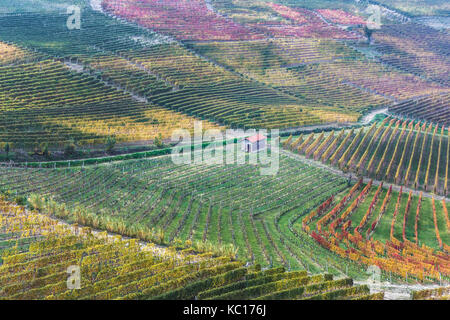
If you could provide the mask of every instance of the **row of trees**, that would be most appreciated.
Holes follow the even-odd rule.
[[[40,142],[34,149],[34,154],[43,156],[48,159],[51,155],[48,142]],[[64,149],[64,155],[68,157],[75,155],[77,151],[77,144],[75,140],[71,139],[65,144]],[[104,146],[105,152],[109,153],[113,152],[117,142],[115,136],[109,136],[104,139]],[[6,159],[9,160],[11,152],[13,148],[13,143],[6,142],[4,143],[0,143],[0,147],[6,155]],[[165,144],[161,133],[159,133],[154,139],[153,144],[159,149],[164,148]]]

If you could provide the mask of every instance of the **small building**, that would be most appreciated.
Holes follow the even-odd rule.
[[[261,134],[256,135],[245,138],[242,142],[242,151],[249,153],[252,152],[258,152],[267,148],[267,137]]]

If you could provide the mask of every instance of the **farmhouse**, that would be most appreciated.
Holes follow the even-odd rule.
[[[267,142],[266,144],[267,139],[264,135],[260,134],[259,134],[245,138],[242,142],[242,150],[246,152],[258,152],[265,149],[267,146]]]

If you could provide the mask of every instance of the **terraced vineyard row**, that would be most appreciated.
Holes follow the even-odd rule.
[[[386,25],[378,32],[374,34],[375,45],[378,51],[383,54],[379,58],[382,62],[408,72],[416,74],[431,81],[436,82],[448,87],[450,80],[448,71],[450,67],[449,52],[450,54],[449,36],[448,32],[441,32],[430,27],[425,26],[413,23],[406,24]]]
[[[391,182],[416,189],[420,189],[442,195],[446,195],[448,191],[449,151],[449,130],[442,126],[434,126],[430,123],[409,121],[403,121],[393,118],[386,118],[382,123],[376,122],[369,127],[363,127],[357,130],[323,133],[305,137],[301,136],[294,140],[290,139],[284,146],[314,159],[337,167],[344,171]]]
[[[331,197],[302,220],[296,227],[301,228],[324,247],[344,257],[368,266],[374,265],[387,272],[400,275],[404,278],[410,277],[422,281],[430,281],[437,282],[450,276],[449,259],[450,245],[450,227],[447,209],[448,203],[419,196],[393,191],[391,187],[387,190],[380,186],[376,187],[372,186],[372,181],[365,186],[361,179],[344,197]]]
[[[83,15],[83,28],[72,32],[65,29],[65,16],[55,14],[41,14],[7,15],[0,17],[0,39],[20,44],[28,53],[37,49],[42,54],[27,62],[33,65],[31,72],[35,73],[43,58],[51,58],[63,61],[72,70],[81,74],[75,75],[67,73],[67,77],[86,79],[100,90],[105,102],[111,101],[109,95],[117,101],[110,107],[112,115],[105,121],[92,120],[92,112],[101,107],[89,105],[87,111],[80,105],[76,116],[84,118],[85,124],[77,123],[69,130],[78,131],[65,135],[66,123],[72,123],[71,109],[75,102],[68,101],[58,109],[67,108],[68,118],[62,119],[63,127],[58,135],[62,141],[67,141],[68,136],[85,143],[98,143],[104,139],[104,135],[116,135],[118,141],[148,140],[154,138],[154,128],[161,124],[159,131],[164,137],[173,124],[179,121],[181,127],[185,127],[179,115],[166,111],[159,117],[148,109],[163,109],[133,101],[115,89],[124,90],[136,96],[141,102],[146,100],[163,107],[235,127],[272,128],[286,128],[328,122],[356,120],[354,116],[340,110],[318,107],[312,104],[305,106],[300,99],[238,75],[212,63],[190,51],[183,46],[159,35],[86,9]],[[47,133],[44,127],[53,125],[37,123],[39,133],[34,133],[43,141],[63,144]],[[19,141],[11,134],[6,134],[2,141],[26,145],[31,143],[25,133],[22,138],[27,141]],[[84,104],[89,104],[89,97],[81,97],[86,89],[84,84],[71,93]],[[11,77],[10,89],[19,90],[16,86],[25,75],[15,75]],[[20,64],[8,66],[14,74],[27,67]],[[52,87],[53,95],[62,95],[65,89],[60,87]],[[47,41],[51,34],[59,34],[56,45]],[[51,118],[50,111],[40,110],[40,116]],[[166,125],[167,119],[163,114],[172,114],[173,121]],[[46,81],[46,75],[38,75],[37,80]],[[114,122],[126,125],[121,130]],[[102,86],[99,82],[105,82],[110,88]],[[111,116],[117,117],[117,121],[109,120]],[[14,112],[12,116],[23,117]],[[128,105],[128,110],[123,110],[124,105]],[[99,28],[108,32],[98,32]],[[24,128],[16,128],[20,133]]]
[[[394,114],[424,121],[427,121],[446,126],[450,126],[450,111],[448,107],[450,104],[450,93],[444,93],[440,94],[436,94],[408,100],[389,107],[389,111]]]
[[[169,79],[162,79],[157,75],[150,72],[141,66],[130,61],[122,57],[111,55],[97,55],[92,57],[77,59],[78,66],[88,73],[96,76],[106,82],[115,85],[140,97],[151,97],[151,96],[175,90],[175,86],[171,84]]]
[[[0,157],[9,161],[0,163],[0,300],[64,300],[169,300],[370,299],[383,299],[385,295],[358,283],[368,283],[369,272],[377,273],[389,290],[410,289],[409,284],[428,289],[411,294],[413,299],[448,299],[449,288],[436,288],[450,281],[450,226],[448,201],[450,158],[449,68],[450,40],[448,30],[431,29],[388,7],[382,7],[382,28],[371,31],[367,23],[377,15],[364,10],[375,2],[339,0],[78,0],[72,1],[81,14],[81,27],[70,28],[71,10],[66,0],[6,1],[0,5]],[[278,129],[292,135],[283,141],[281,153],[271,142],[280,143],[273,135],[248,137],[248,141],[269,141],[262,150],[248,149],[240,138],[207,143],[210,128],[223,133],[227,129]],[[179,128],[198,133],[197,121],[202,121],[202,143],[196,138],[190,160],[173,157],[178,149],[166,146]],[[398,0],[384,0],[393,8],[399,8]]]
[[[0,200],[0,255],[2,263],[0,267],[0,299],[45,299],[49,300],[78,299],[102,300],[107,299],[241,299],[272,298],[323,299],[331,297],[335,299],[382,299],[382,294],[371,295],[367,286],[354,286],[351,279],[334,280],[331,274],[308,276],[305,271],[286,273],[283,267],[260,272],[260,267],[244,267],[243,263],[226,256],[217,256],[209,252],[198,252],[194,249],[159,248],[149,243],[143,244],[134,239],[125,240],[118,236],[109,236],[105,233],[94,233],[88,228],[70,227],[42,214],[25,211],[24,208]],[[81,277],[77,279],[77,268]],[[77,286],[78,290],[71,290]]]
[[[66,25],[68,16],[56,12],[43,10],[29,13],[17,14],[5,14],[0,17],[0,39],[7,42],[16,44],[24,48],[35,49],[48,55],[61,58],[89,56],[110,52],[114,53],[137,49],[156,44],[169,43],[173,40],[145,29],[112,18],[94,11],[89,8],[83,8],[82,26],[81,30],[69,30]]]
[[[261,19],[255,18],[259,15],[253,7],[248,19],[239,19],[235,13],[248,8],[239,8],[230,15],[225,16],[215,11],[214,5],[210,7],[203,1],[197,0],[193,1],[177,0],[167,1],[163,4],[157,2],[147,1],[141,2],[133,0],[106,0],[102,3],[104,9],[110,13],[137,23],[141,25],[162,33],[171,35],[180,40],[200,40],[204,41],[217,40],[248,40],[263,39],[267,37],[296,37],[344,39],[358,39],[359,35],[329,24],[321,19],[316,12],[299,8],[293,8],[278,4],[261,2],[256,5],[266,13]],[[177,23],[173,23],[174,19]]]
[[[220,67],[216,66],[200,57],[195,55],[179,44],[163,44],[152,46],[143,50],[126,51],[120,54],[132,62],[151,71],[152,73],[157,74],[176,86],[189,87],[200,87],[210,85],[219,85],[231,82],[237,82],[241,79],[236,75]]]
[[[0,17],[0,38],[17,43],[26,49],[21,49],[13,45],[1,44],[9,54],[4,59],[1,75],[1,89],[5,94],[0,98],[2,107],[0,118],[1,124],[0,141],[18,147],[33,148],[44,142],[60,147],[72,140],[80,144],[103,144],[107,136],[115,136],[117,141],[153,140],[160,133],[164,139],[170,137],[174,129],[184,128],[192,131],[194,118],[133,99],[129,94],[115,88],[122,88],[134,94],[146,97],[173,90],[173,85],[165,79],[153,74],[119,55],[123,50],[136,50],[170,41],[159,35],[149,32],[86,9],[83,14],[83,30],[71,32],[65,28],[66,16],[49,13],[32,13],[20,15],[7,15]],[[46,41],[55,33],[59,35],[55,43]],[[205,121],[205,127],[219,127]],[[13,53],[16,57],[13,62],[10,57]]]
[[[364,25],[368,22],[365,19],[359,16],[356,16],[350,13],[340,9],[318,9],[317,12],[327,20],[333,23],[335,23],[341,25]]]
[[[293,269],[306,269],[312,272],[328,271],[337,275],[364,276],[364,271],[347,264],[343,261],[332,263],[336,258],[330,258],[325,250],[316,251],[317,245],[303,234],[297,235],[291,230],[291,224],[320,202],[346,188],[346,180],[319,169],[315,169],[293,159],[281,156],[279,173],[274,177],[260,175],[259,166],[249,165],[174,165],[169,157],[148,160],[128,161],[82,168],[48,169],[2,168],[0,188],[14,197],[29,196],[33,193],[66,205],[70,209],[58,214],[61,218],[72,219],[93,227],[118,232],[137,238],[142,230],[158,229],[162,231],[162,238],[166,242],[190,239],[194,242],[205,241],[214,244],[232,244],[237,248],[239,259],[260,263],[264,266],[282,266]],[[38,201],[37,207],[44,207],[44,211],[51,211],[52,202]]]
[[[338,108],[343,113],[348,112],[361,113],[371,108],[391,104],[393,100],[402,100],[414,97],[447,92],[448,88],[438,84],[427,82],[412,74],[400,72],[367,58],[344,44],[329,40],[311,39],[275,39],[247,42],[240,41],[232,42],[197,42],[189,44],[198,53],[251,78],[298,97],[305,105],[312,106],[320,105]]]
[[[301,106],[297,100],[268,91],[264,92],[252,84],[232,83],[217,87],[203,87],[199,89],[185,89],[170,93],[162,94],[151,99],[152,103],[191,115],[215,121],[232,128],[257,129],[261,128],[270,129],[281,129],[339,121],[344,121],[355,118],[338,113],[334,110],[314,109]]]
[[[349,120],[337,110],[330,111],[325,108],[316,108],[304,106],[300,100],[253,81],[246,80],[227,70],[211,63],[201,58],[177,44],[155,46],[144,50],[136,50],[132,52],[125,52],[121,54],[127,59],[166,80],[180,90],[148,97],[155,104],[222,123],[228,126],[250,128],[286,128],[325,122],[331,122],[342,119]]]
[[[344,58],[335,62],[325,64],[318,71],[319,73],[328,74],[333,77],[340,79],[344,82],[370,92],[378,94],[388,98],[402,101],[409,98],[433,94],[445,93],[449,91],[448,86],[426,81],[408,72],[403,72],[371,60],[359,56],[359,59],[351,61]]]
[[[290,22],[285,24],[281,23],[267,23],[261,22],[247,25],[271,37],[282,38],[290,37],[299,38],[314,38],[337,39],[357,39],[361,37],[357,34],[337,27],[329,24],[314,12],[306,9],[294,7],[289,7],[284,5],[269,3],[268,6],[279,15],[288,20]]]
[[[180,40],[235,40],[239,39],[243,40],[260,39],[264,36],[255,32],[228,19],[222,17],[209,10],[205,1],[199,0],[170,0],[162,2],[154,1],[114,0],[106,0],[102,2],[102,7],[108,12],[164,34],[168,34],[175,37]]]
[[[39,54],[32,54],[26,51],[14,46],[9,45],[5,43],[0,43],[0,66],[8,65],[26,61],[31,61],[39,58]]]
[[[343,117],[347,116],[350,121],[356,121],[351,116],[357,116],[366,110],[390,103],[386,98],[362,89],[350,83],[346,83],[328,72],[330,63],[335,60],[346,59],[355,53],[344,45],[330,41],[322,41],[315,39],[304,39],[298,40],[284,39],[280,40],[251,42],[203,43],[192,44],[193,48],[201,54],[208,57],[222,65],[230,67],[242,74],[269,85],[299,98],[305,106],[328,108],[337,114],[341,112]]]
[[[211,1],[213,9],[223,16],[228,18],[270,38],[310,38],[333,39],[358,39],[362,37],[358,34],[339,27],[340,24],[349,25],[354,25],[365,24],[363,18],[341,10],[310,10],[315,8],[316,3],[307,2],[303,2],[302,6],[311,6],[311,8],[305,9],[298,6],[299,4],[288,3],[281,1],[261,1],[255,2],[220,0]],[[330,6],[329,2],[324,6]],[[344,2],[339,5],[346,5]]]
[[[444,12],[450,10],[450,5],[446,0],[441,0],[430,2],[425,5],[419,1],[411,1],[406,3],[401,0],[379,0],[378,3],[385,5],[399,12],[408,14],[408,16],[422,16],[429,15],[427,16],[439,15]]]
[[[0,118],[0,141],[7,143],[12,143],[17,147],[24,147],[33,148],[44,142],[61,147],[71,139],[81,144],[102,144],[107,136],[115,135],[118,141],[151,140],[160,133],[164,137],[170,137],[174,129],[183,127],[192,131],[195,119],[160,107],[135,101],[130,95],[107,86],[92,76],[71,72],[62,62],[51,60],[40,60],[42,61],[0,67],[0,90],[4,93],[0,98],[1,113]],[[218,127],[205,121],[204,126],[209,127]]]

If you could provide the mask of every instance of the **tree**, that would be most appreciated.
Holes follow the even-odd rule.
[[[159,133],[158,136],[155,137],[154,143],[158,148],[162,148],[164,145],[162,137],[162,135],[163,134]]]
[[[74,155],[73,154],[75,153],[76,145],[75,147],[75,142],[72,140],[71,140],[65,145],[64,152],[66,156]]]
[[[27,201],[27,198],[23,196],[16,196],[14,199],[14,201],[17,205],[22,206],[26,205]]]
[[[44,142],[40,144],[40,148],[42,152],[42,155],[46,157],[50,156],[49,155],[48,143],[46,142]]]
[[[365,26],[364,27],[364,33],[367,38],[369,44],[371,43],[371,39],[373,34],[373,29],[370,29],[367,25]]]
[[[8,143],[6,143],[4,149],[5,152],[6,154],[7,159],[9,156],[10,148],[10,144]]]
[[[106,145],[106,150],[108,153],[112,151],[114,148],[116,144],[116,138],[113,136],[108,136],[106,139],[105,143]]]

